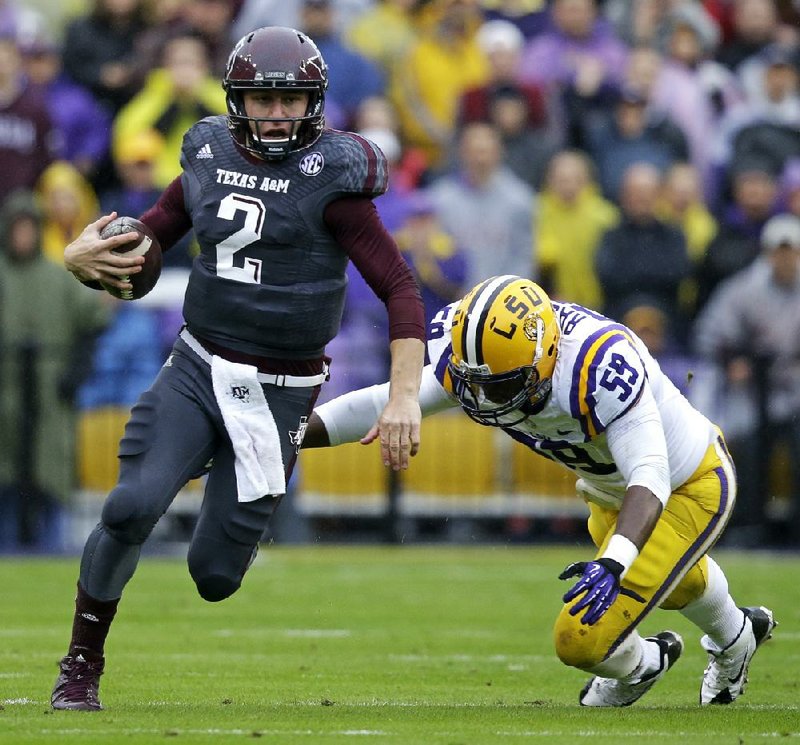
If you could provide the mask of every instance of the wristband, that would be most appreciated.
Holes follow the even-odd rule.
[[[605,550],[600,558],[606,558],[614,560],[623,566],[623,571],[619,579],[624,577],[639,554],[639,550],[633,542],[621,534],[616,533],[611,536]]]

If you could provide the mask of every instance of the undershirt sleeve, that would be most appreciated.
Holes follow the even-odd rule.
[[[144,213],[139,219],[153,231],[161,247],[162,251],[166,251],[178,242],[192,227],[192,220],[185,207],[183,187],[181,177],[177,177],[165,189],[155,204]]]
[[[377,420],[386,404],[389,394],[389,382],[346,393],[315,408],[315,413],[321,418],[327,432],[331,446],[360,440]],[[429,364],[423,370],[420,387],[419,402],[423,417],[458,405],[457,401],[450,397],[435,378],[432,368]]]
[[[336,241],[347,253],[360,273],[376,295],[387,307],[390,339],[415,338],[425,341],[424,307],[414,276],[402,256],[394,240],[382,223],[372,200],[363,196],[336,199],[325,208],[324,222]]]

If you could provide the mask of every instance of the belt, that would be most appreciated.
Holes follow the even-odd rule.
[[[281,387],[313,387],[321,384],[328,379],[328,365],[324,364],[323,372],[315,375],[303,376],[281,374],[257,373],[257,378],[260,383],[275,385]],[[185,327],[180,333],[180,338],[206,363],[211,364],[212,355]]]

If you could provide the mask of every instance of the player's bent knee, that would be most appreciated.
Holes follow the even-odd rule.
[[[209,602],[219,602],[229,597],[239,589],[241,583],[233,580],[231,578],[219,575],[211,575],[207,576],[194,578],[199,595],[205,600]]]
[[[603,661],[609,649],[609,645],[604,635],[599,628],[583,625],[577,620],[570,616],[564,611],[558,618],[554,631],[554,640],[556,654],[563,664],[584,670],[590,670]]]
[[[155,511],[143,510],[135,495],[122,485],[118,485],[110,494],[102,509],[101,520],[108,533],[121,542],[134,545],[142,544],[147,538],[160,517],[160,513]]]

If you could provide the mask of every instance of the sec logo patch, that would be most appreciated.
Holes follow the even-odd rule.
[[[299,165],[299,169],[304,175],[311,176],[316,176],[321,172],[324,166],[324,158],[321,153],[315,151],[303,157]]]

